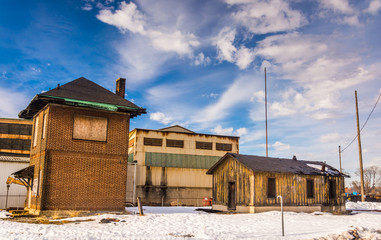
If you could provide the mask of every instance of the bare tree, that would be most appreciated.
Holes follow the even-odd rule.
[[[381,168],[377,166],[370,166],[372,167],[365,168],[363,172],[364,174],[364,188],[365,194],[381,194]],[[361,182],[357,180],[352,182],[352,189],[355,191],[359,192],[361,187],[360,183]],[[354,173],[358,176],[360,176],[360,171],[359,169]]]

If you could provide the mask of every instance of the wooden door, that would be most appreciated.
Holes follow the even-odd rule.
[[[236,208],[236,191],[235,182],[229,182],[228,185],[228,209],[231,210],[235,210]]]

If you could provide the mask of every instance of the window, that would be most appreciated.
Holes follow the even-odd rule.
[[[144,145],[153,146],[162,146],[162,139],[158,138],[144,138]]]
[[[107,122],[108,122],[107,118],[96,117],[79,115],[75,115],[74,118],[73,139],[77,139],[88,140],[97,141],[101,141],[105,142],[107,138]]]
[[[24,124],[20,124],[4,123],[0,123],[0,134],[8,134],[27,135],[31,135],[32,133],[32,125]]]
[[[232,151],[232,144],[216,143],[216,150],[227,151]]]
[[[212,150],[212,142],[200,142],[196,141],[196,149],[203,149]]]
[[[171,147],[184,148],[184,141],[182,140],[177,140],[167,139],[166,141],[166,145],[167,147]]]
[[[46,129],[47,125],[46,127],[47,121],[47,115],[45,112],[43,115],[43,119],[42,134],[42,135],[43,140],[46,136]]]
[[[314,180],[312,179],[307,179],[307,198],[314,198]]]
[[[130,148],[134,146],[135,139],[131,139],[133,140],[129,140],[129,146],[128,147]]]
[[[270,198],[275,198],[276,196],[276,179],[274,178],[268,178],[267,193],[267,197]]]
[[[33,146],[34,148],[37,144],[37,137],[39,125],[39,117],[38,115],[35,119],[34,127],[33,136]]]
[[[329,198],[331,199],[335,199],[336,197],[336,184],[335,180],[329,180]]]
[[[0,149],[14,150],[18,150],[29,151],[30,149],[30,140],[24,139],[15,139],[1,138],[0,141]]]

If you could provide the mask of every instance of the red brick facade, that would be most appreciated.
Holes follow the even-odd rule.
[[[35,165],[34,172],[34,184],[31,198],[28,207],[32,209],[43,210],[124,210],[124,205],[126,192],[129,121],[129,114],[77,107],[73,107],[54,104],[49,104],[34,116],[34,126],[36,126],[36,119],[39,118],[38,130],[32,132],[37,134],[37,141],[34,145],[32,136],[31,165]],[[107,119],[107,141],[97,141],[73,139],[74,119],[76,115],[95,117]],[[47,119],[45,127],[43,123],[44,114]],[[44,126],[47,134],[43,137]]]

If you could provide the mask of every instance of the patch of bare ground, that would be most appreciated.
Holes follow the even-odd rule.
[[[312,240],[377,240],[381,239],[381,230],[369,229],[362,227],[356,227],[340,234],[336,234],[330,235],[326,237],[315,238]]]

